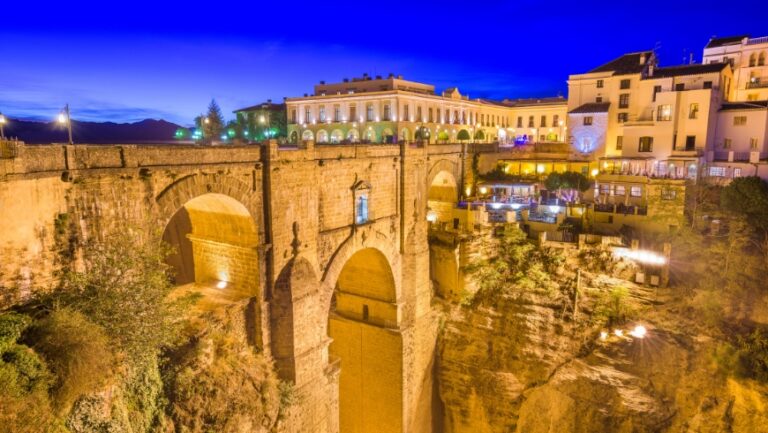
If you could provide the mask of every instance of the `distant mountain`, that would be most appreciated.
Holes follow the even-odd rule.
[[[173,142],[175,133],[182,126],[162,120],[146,119],[135,123],[93,122],[72,121],[73,141],[77,144],[105,144],[154,143]],[[42,122],[8,119],[4,129],[6,137],[15,137],[29,144],[56,143],[66,143],[68,140],[66,128],[55,122]]]

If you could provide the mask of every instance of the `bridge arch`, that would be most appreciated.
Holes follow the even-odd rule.
[[[339,433],[392,432],[402,431],[403,371],[402,357],[403,351],[403,339],[398,327],[399,308],[397,302],[398,292],[395,275],[389,259],[381,250],[373,247],[363,247],[344,257],[338,274],[334,273],[335,283],[329,311],[328,332],[331,342],[328,350],[330,362],[340,362],[339,385]]]
[[[459,194],[459,185],[457,181],[458,173],[458,163],[445,159],[441,159],[434,164],[430,169],[427,179],[427,204],[430,210],[435,213],[436,221],[441,222],[448,222],[453,220],[453,209],[458,202]]]

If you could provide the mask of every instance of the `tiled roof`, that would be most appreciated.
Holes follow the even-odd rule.
[[[711,63],[709,64],[701,64],[683,65],[664,67],[658,67],[653,70],[653,75],[645,78],[658,78],[680,76],[719,72],[728,66],[728,63]]]
[[[642,73],[653,56],[653,51],[643,51],[640,52],[625,54],[620,57],[589,71],[588,73],[605,72],[614,72],[614,75],[622,75],[638,73]],[[645,56],[645,60],[642,64],[640,61],[642,56]]]
[[[760,109],[768,109],[768,100],[765,101],[760,101],[738,102],[727,102],[722,105],[719,111],[741,110]]]
[[[610,104],[608,101],[603,103],[587,103],[580,106],[569,112],[571,114],[577,114],[600,113],[608,112]]]
[[[741,35],[739,36],[735,36],[718,38],[712,37],[709,41],[705,48],[712,48],[729,45],[733,45],[740,44],[744,38],[749,38],[749,35]]]
[[[233,112],[237,113],[238,112],[258,111],[262,110],[279,111],[285,110],[285,104],[281,103],[277,104],[269,102],[265,102],[260,104],[235,110]]]
[[[530,106],[549,105],[553,105],[564,104],[568,102],[564,97],[560,96],[555,97],[533,98],[509,99],[505,99],[499,103],[502,105],[509,106]]]

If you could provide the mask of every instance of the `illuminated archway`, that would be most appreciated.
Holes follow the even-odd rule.
[[[376,134],[372,127],[370,127],[366,130],[365,137],[367,141],[372,143],[376,141]]]
[[[431,212],[436,213],[436,221],[443,222],[448,222],[453,220],[453,210],[458,200],[458,187],[457,182],[453,174],[449,171],[441,169],[434,177],[428,187],[428,206]]]
[[[166,259],[175,271],[175,283],[179,286],[191,285],[194,290],[203,293],[203,303],[207,305],[233,302],[252,297],[257,295],[259,284],[258,233],[255,221],[247,208],[239,201],[229,196],[218,193],[206,193],[190,199],[175,212],[166,225],[162,239],[171,246],[174,252]]]
[[[335,129],[337,130],[333,130],[330,136],[330,142],[336,144],[341,142],[344,138],[343,132],[341,130]]]
[[[322,129],[317,132],[317,142],[320,143],[327,143],[329,140],[329,135],[327,131]]]
[[[290,135],[290,141],[292,144],[296,144],[298,141],[298,135],[297,131],[292,131]]]
[[[358,130],[353,128],[354,129],[350,129],[347,133],[347,140],[348,140],[353,143],[359,142],[360,138],[360,134],[359,134]]]
[[[397,330],[398,310],[394,277],[388,259],[378,249],[365,248],[354,253],[345,263],[336,282],[328,324],[328,332],[332,342],[329,348],[330,361],[340,360],[339,389],[339,433],[401,432],[402,407],[403,367],[401,362],[403,347],[402,336]]]
[[[312,131],[310,130],[305,130],[302,134],[302,140],[305,141],[310,141],[314,139],[314,136]]]
[[[403,128],[401,131],[400,136],[400,140],[406,142],[410,140],[410,136],[409,131],[407,128]]]

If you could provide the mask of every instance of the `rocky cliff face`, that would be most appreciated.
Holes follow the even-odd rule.
[[[721,342],[699,325],[701,319],[677,297],[673,289],[648,289],[621,281],[629,290],[628,304],[637,319],[615,328],[625,333],[619,337],[597,319],[601,301],[619,281],[586,273],[575,315],[572,298],[538,294],[501,297],[489,305],[469,308],[453,304],[445,304],[446,319],[439,345],[438,366],[439,393],[445,410],[445,433],[485,432],[555,433],[636,432],[737,432],[768,432],[768,388],[753,381],[737,379],[721,374],[713,356]],[[632,337],[629,333],[639,322],[649,330],[644,338]],[[601,339],[600,331],[606,331],[610,334]]]

